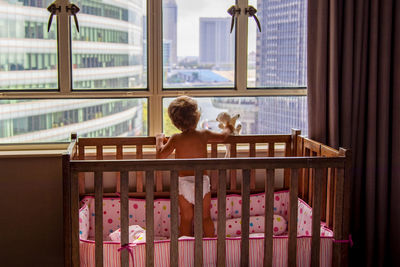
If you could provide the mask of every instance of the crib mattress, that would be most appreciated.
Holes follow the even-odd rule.
[[[119,228],[119,198],[104,198],[103,203],[103,230],[104,266],[120,266],[120,243],[110,241],[109,234]],[[170,233],[169,214],[169,199],[159,199],[154,202],[155,235],[157,239],[154,244],[155,266],[169,266],[169,237]],[[82,206],[79,213],[80,231],[80,256],[81,266],[94,266],[95,260],[94,225],[94,197],[85,197],[82,201]],[[312,208],[299,198],[298,203],[298,213],[297,266],[310,266],[311,260],[311,240]],[[250,237],[249,241],[250,253],[249,266],[262,266],[263,262],[264,240],[263,235],[264,229],[262,224],[250,224]],[[288,236],[284,234],[273,237],[273,266],[287,266]],[[332,231],[321,224],[321,241],[320,266],[331,266],[332,256],[332,245],[333,235]],[[179,243],[179,266],[194,266],[194,238],[180,238]],[[226,238],[226,256],[227,266],[240,266],[240,238],[232,234]],[[144,211],[145,207],[145,201],[141,199],[129,199],[129,225],[135,224],[145,227]],[[241,206],[241,197],[237,195],[228,195],[227,200],[227,206],[226,215],[227,219],[236,218],[237,225],[228,226],[240,228]],[[216,266],[216,249],[217,243],[216,238],[203,238],[203,266]],[[289,195],[287,190],[274,193],[274,213],[286,218],[288,213]],[[145,266],[145,242],[130,244],[130,266]],[[264,193],[250,196],[250,216],[259,216],[264,214]],[[212,198],[211,207],[211,216],[213,220],[217,220],[217,200]]]

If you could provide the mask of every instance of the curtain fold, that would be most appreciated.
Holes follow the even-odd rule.
[[[351,263],[360,266],[400,266],[400,214],[399,210],[400,200],[400,81],[400,1],[394,0],[308,0],[308,93],[309,137],[337,148],[340,146],[352,149],[353,161],[352,200],[350,224],[355,246],[350,251]]]

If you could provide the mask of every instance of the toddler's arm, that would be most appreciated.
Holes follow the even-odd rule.
[[[207,137],[207,140],[214,140],[218,142],[225,141],[228,136],[232,134],[233,130],[233,127],[230,125],[229,125],[225,128],[224,128],[222,132],[214,132],[207,130],[205,130],[205,133]]]
[[[166,158],[174,151],[175,147],[175,135],[171,136],[165,144],[164,143],[165,139],[165,135],[162,133],[156,135],[156,152],[157,158],[164,159],[162,158]]]

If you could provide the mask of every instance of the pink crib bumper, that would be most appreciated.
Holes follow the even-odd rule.
[[[120,266],[120,253],[122,249],[127,249],[130,254],[130,266],[145,266],[145,242],[132,243],[122,248],[119,242],[110,241],[110,234],[120,228],[120,207],[119,198],[105,198],[103,202],[103,231],[104,265],[109,267]],[[169,253],[170,217],[170,207],[168,199],[159,199],[154,201],[155,240],[155,266],[169,266]],[[264,227],[264,205],[265,201],[264,194],[251,195],[250,202],[250,266],[262,266],[264,241],[263,237]],[[227,232],[226,247],[227,266],[240,266],[240,237],[241,197],[237,195],[228,195],[226,213],[227,223],[226,228]],[[80,238],[81,266],[94,266],[95,259],[94,228],[94,197],[85,197],[82,202],[82,206],[79,212],[80,232]],[[306,203],[299,199],[298,203],[297,252],[297,266],[310,266],[311,260],[311,240],[312,210]],[[287,232],[279,233],[275,231],[273,242],[273,266],[287,266],[288,237]],[[333,235],[332,231],[321,224],[321,249],[320,266],[331,266]],[[145,228],[145,201],[141,199],[129,199],[129,225],[138,225]],[[194,266],[194,238],[189,238],[179,239],[179,266]],[[274,219],[279,218],[286,224],[289,196],[287,190],[274,193]],[[216,266],[216,238],[205,238],[203,242],[203,258],[204,266]],[[218,216],[216,199],[212,199],[211,206],[211,218],[216,222]],[[274,228],[278,226],[275,222]]]
[[[110,234],[120,228],[120,203],[119,198],[105,198],[103,201],[103,240],[110,241],[109,233]],[[168,199],[159,199],[154,201],[154,210],[155,236],[161,238],[169,238],[170,234],[170,203]],[[226,215],[227,221],[226,229],[228,237],[240,236],[241,222],[241,196],[237,195],[227,195]],[[286,230],[289,200],[289,195],[287,191],[283,191],[274,193],[274,235],[284,234]],[[80,230],[80,238],[84,240],[92,240],[94,236],[94,197],[85,197],[82,201],[82,207],[79,214]],[[265,195],[263,193],[250,196],[250,233],[264,233],[264,211]],[[312,216],[312,210],[306,203],[299,199],[298,202],[298,236],[311,236]],[[145,228],[145,201],[141,199],[129,199],[129,225],[138,225]],[[211,216],[216,225],[218,215],[216,198],[211,200]],[[321,228],[321,236],[332,236],[332,232],[322,225]]]

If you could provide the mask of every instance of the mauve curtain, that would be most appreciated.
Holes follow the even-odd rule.
[[[308,94],[309,136],[334,147],[340,146],[352,149],[353,163],[350,229],[355,245],[350,250],[350,266],[400,266],[400,47],[400,0],[308,0]]]

